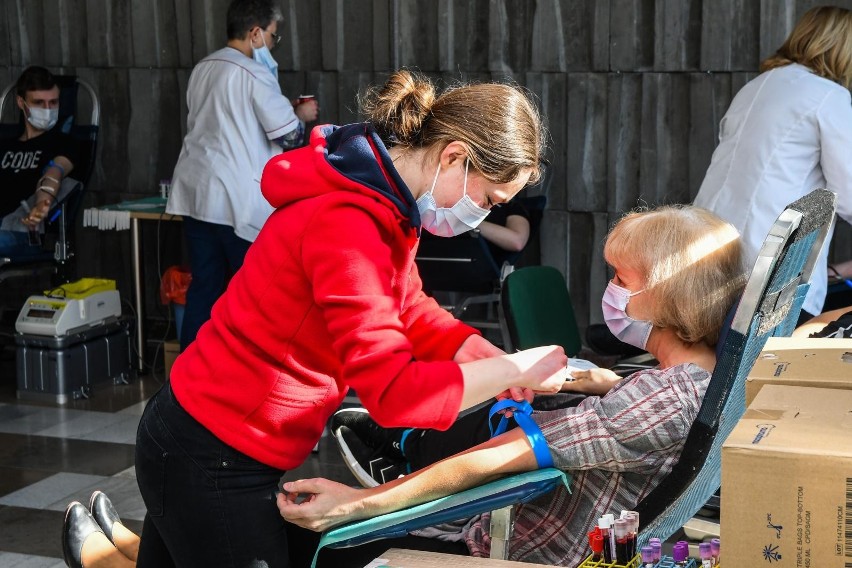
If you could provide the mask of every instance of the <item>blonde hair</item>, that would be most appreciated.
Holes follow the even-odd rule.
[[[610,264],[628,268],[644,275],[646,293],[652,295],[654,308],[651,321],[655,327],[671,328],[681,340],[690,344],[702,342],[712,346],[716,344],[725,316],[741,292],[745,282],[741,243],[737,229],[705,209],[687,205],[671,205],[649,210],[638,210],[627,214],[617,223],[608,235],[604,250],[605,257]]]
[[[761,72],[795,63],[808,67],[820,76],[836,82],[847,88],[852,84],[852,12],[846,9],[834,6],[817,6],[807,11],[798,22],[784,43],[773,55],[762,62],[760,68]]]
[[[471,166],[493,183],[508,183],[517,179],[523,170],[531,170],[530,183],[537,181],[541,174],[540,163],[545,147],[546,132],[537,109],[526,92],[515,86],[497,83],[458,84],[439,93],[428,78],[407,70],[400,70],[391,74],[384,86],[371,89],[359,99],[361,110],[383,139],[392,144],[407,148],[422,148],[439,151],[452,141],[462,141],[468,148]]]

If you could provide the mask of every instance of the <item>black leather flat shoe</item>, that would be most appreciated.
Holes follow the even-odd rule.
[[[71,568],[83,568],[81,555],[84,541],[91,535],[97,532],[103,532],[96,521],[85,507],[80,502],[74,501],[67,506],[62,535],[62,545],[64,560],[67,566]]]
[[[113,527],[114,523],[121,522],[118,514],[108,497],[102,492],[98,490],[91,495],[89,509],[94,519],[110,541],[114,544],[113,537]]]

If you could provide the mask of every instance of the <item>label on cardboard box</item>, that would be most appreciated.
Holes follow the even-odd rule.
[[[852,389],[852,339],[771,337],[767,342],[746,380],[746,405],[750,404],[759,390],[766,384],[780,384],[794,386],[809,386],[825,388]]]
[[[852,391],[766,384],[761,390],[724,444],[722,451],[722,506],[720,527],[725,565],[754,567],[767,565],[796,568],[849,568],[852,564]]]

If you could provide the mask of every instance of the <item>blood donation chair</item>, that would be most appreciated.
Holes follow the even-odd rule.
[[[73,262],[72,234],[76,215],[82,202],[82,196],[91,174],[95,158],[100,115],[98,98],[93,87],[83,79],[69,75],[54,75],[60,89],[59,119],[55,127],[78,141],[79,155],[73,171],[64,182],[53,211],[49,217],[46,229],[45,249],[38,255],[23,257],[0,257],[0,282],[15,277],[35,276],[42,273],[53,274],[51,285],[66,283],[73,279]],[[10,138],[19,136],[23,128],[23,117],[15,103],[14,83],[5,88],[0,97],[0,138]],[[52,241],[53,248],[46,247]]]
[[[808,281],[835,214],[836,196],[830,191],[818,189],[788,206],[778,218],[767,236],[740,300],[732,310],[733,316],[725,327],[717,349],[718,359],[699,413],[689,432],[682,456],[672,471],[637,507],[640,517],[639,546],[646,544],[650,537],[668,538],[681,528],[707,501],[721,484],[721,445],[745,410],[745,379],[769,336],[788,336],[794,328],[809,286]],[[402,535],[419,528],[499,509],[501,516],[492,514],[492,529],[495,542],[491,551],[491,557],[505,558],[508,552],[508,537],[511,531],[511,508],[513,504],[529,499],[569,482],[569,477],[558,470],[548,468],[504,478],[488,484],[400,511],[331,529],[323,534],[320,546],[345,547]]]

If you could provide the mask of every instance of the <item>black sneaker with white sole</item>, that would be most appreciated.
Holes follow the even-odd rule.
[[[374,422],[364,408],[342,409],[331,417],[330,429],[346,465],[363,487],[373,487],[397,478],[407,473],[407,463],[399,450],[398,437],[402,429],[385,429]]]

